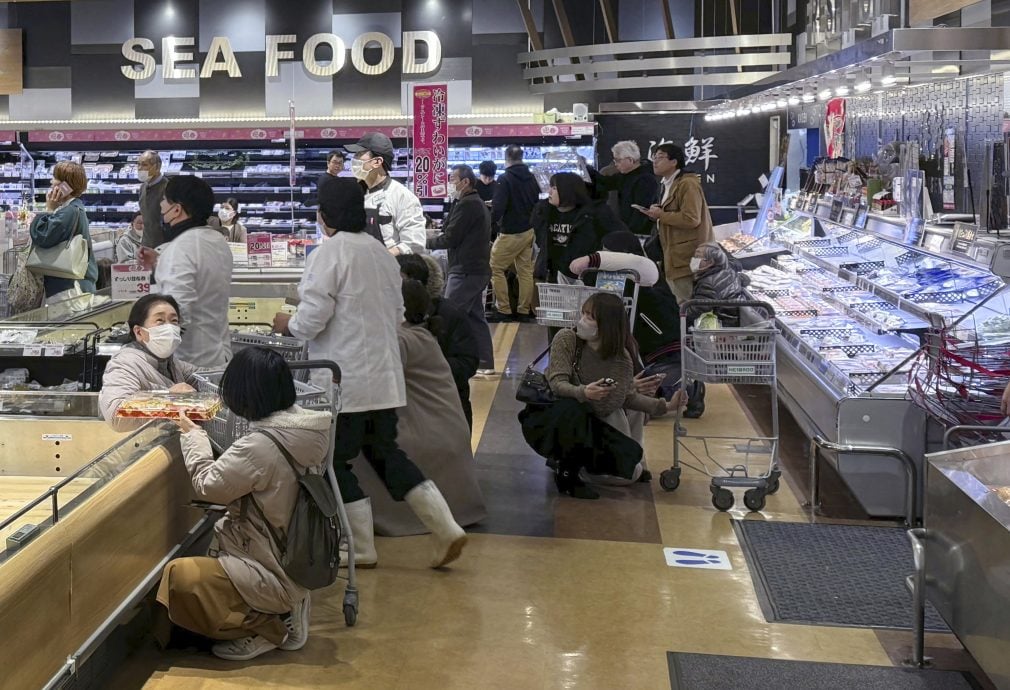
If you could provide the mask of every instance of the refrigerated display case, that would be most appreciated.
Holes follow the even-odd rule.
[[[931,446],[934,431],[926,406],[916,399],[909,384],[911,373],[931,354],[927,346],[941,333],[956,332],[959,325],[988,313],[981,331],[999,335],[1010,331],[1004,281],[969,251],[964,254],[906,243],[904,219],[869,214],[855,226],[856,216],[837,212],[829,201],[820,201],[811,212],[796,209],[786,221],[768,224],[733,256],[744,256],[776,248],[789,251],[751,271],[750,297],[773,304],[781,333],[778,351],[779,395],[808,437],[815,440],[812,450],[813,477],[816,481],[816,458],[822,457],[833,465],[869,515],[903,516],[910,522],[920,513],[923,477],[922,456]]]

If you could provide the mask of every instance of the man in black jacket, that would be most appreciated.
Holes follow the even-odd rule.
[[[491,250],[490,263],[492,285],[497,305],[496,313],[491,320],[496,321],[508,321],[516,318],[521,321],[532,320],[531,305],[534,287],[533,276],[533,253],[534,235],[530,221],[532,210],[539,198],[540,188],[535,178],[523,161],[523,149],[513,143],[505,149],[506,170],[498,179],[492,203],[492,219],[499,227],[499,234]],[[517,314],[513,315],[509,300],[505,271],[514,265],[519,287]]]
[[[612,147],[613,167],[617,174],[606,175],[589,170],[599,191],[618,191],[619,217],[631,231],[638,235],[652,235],[654,221],[634,206],[647,208],[660,201],[658,197],[660,185],[655,175],[650,161],[641,159],[639,146],[633,141],[620,141]]]
[[[443,228],[443,233],[427,241],[428,249],[448,249],[448,267],[446,285],[446,300],[466,315],[477,346],[479,361],[478,373],[485,375],[494,374],[493,346],[485,315],[483,294],[490,277],[490,215],[476,190],[476,176],[470,166],[458,165],[453,168],[449,180],[449,191],[455,202]]]
[[[427,289],[432,299],[430,316],[437,317],[440,322],[434,331],[442,353],[449,365],[466,419],[472,430],[472,410],[470,399],[469,379],[476,373],[478,363],[477,350],[467,318],[461,311],[441,297],[443,282],[438,262],[429,255],[405,254],[396,257],[400,265],[401,275],[421,282]]]

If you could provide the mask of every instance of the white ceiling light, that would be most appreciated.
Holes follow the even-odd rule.
[[[838,87],[835,91],[835,95],[840,96],[847,96],[849,93],[849,88],[846,84]]]
[[[746,108],[742,107],[736,111],[737,116],[738,116],[742,117],[748,115],[750,111]]]
[[[805,92],[802,97],[802,101],[805,103],[810,103],[814,102],[816,97],[813,93],[809,92]]]
[[[831,88],[825,88],[819,92],[818,97],[821,100],[827,100],[831,97],[832,93]]]
[[[769,101],[761,105],[761,112],[767,112],[773,110],[776,108],[775,102]]]
[[[790,96],[788,100],[788,105],[792,106],[796,106],[800,104],[800,98],[794,95],[795,96]]]
[[[887,75],[883,76],[881,80],[881,84],[886,87],[892,86],[896,83],[897,79],[892,73]]]
[[[776,106],[781,109],[781,108],[785,108],[787,106],[787,102],[784,98],[779,98],[776,103]]]
[[[858,93],[864,93],[872,88],[872,82],[868,79],[859,82],[854,86],[854,90]]]

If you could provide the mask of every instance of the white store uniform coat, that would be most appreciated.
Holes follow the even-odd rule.
[[[228,316],[232,271],[232,254],[226,240],[218,231],[206,226],[198,226],[185,231],[162,249],[155,271],[156,283],[151,290],[176,298],[180,308],[180,319],[183,325],[182,342],[175,356],[202,369],[223,369],[231,357],[230,337]]]
[[[300,303],[288,326],[292,335],[308,341],[310,358],[332,360],[340,366],[342,374],[341,394],[342,404],[341,411],[347,413],[398,408],[406,405],[405,385],[399,350],[397,327],[403,320],[403,306],[399,265],[382,243],[366,233],[339,232],[310,253],[298,290]],[[327,390],[329,371],[313,371],[312,381]]]

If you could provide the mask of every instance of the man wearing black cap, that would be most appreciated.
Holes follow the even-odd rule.
[[[310,358],[335,361],[341,368],[341,410],[337,420],[333,467],[352,531],[357,565],[364,567],[376,565],[371,505],[352,470],[351,462],[362,452],[396,501],[405,501],[431,533],[435,551],[431,567],[439,567],[458,557],[466,538],[436,485],[425,477],[397,444],[397,409],[406,406],[406,390],[397,329],[404,317],[399,263],[364,233],[366,217],[361,187],[350,179],[337,177],[320,186],[317,219],[328,239],[309,255],[298,291],[300,303],[294,317],[279,312],[274,318],[274,331],[307,340]],[[312,370],[312,382],[329,391],[332,375],[328,370]]]
[[[364,135],[357,143],[345,147],[347,151],[353,154],[352,171],[355,177],[366,184],[365,209],[368,220],[368,232],[382,241],[393,255],[425,252],[426,236],[426,225],[420,201],[412,192],[389,175],[393,160],[392,141],[383,134],[375,132]]]

